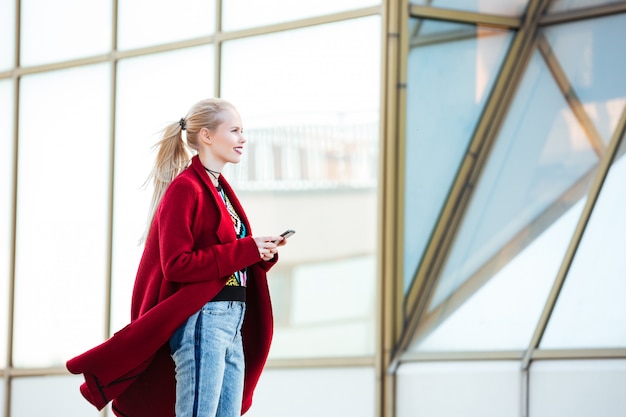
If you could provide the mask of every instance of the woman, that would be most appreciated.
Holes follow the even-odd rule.
[[[272,335],[272,318],[266,273],[277,260],[277,247],[287,243],[281,236],[253,237],[245,213],[232,189],[221,174],[226,163],[239,163],[246,141],[240,116],[230,103],[219,99],[208,99],[195,104],[184,119],[165,127],[152,176],[155,186],[144,252],[137,273],[132,300],[131,323],[103,344],[69,361],[67,365],[71,372],[84,374],[86,382],[81,387],[82,394],[100,410],[112,399],[114,413],[123,417],[196,416],[234,417],[244,413],[251,405],[252,394],[266,360]],[[197,152],[189,165],[186,145]],[[187,144],[182,139],[182,130],[186,130]]]

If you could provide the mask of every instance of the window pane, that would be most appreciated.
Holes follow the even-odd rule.
[[[581,127],[577,122],[544,63],[536,53],[528,68],[510,112],[492,152],[444,270],[442,278],[431,305],[435,307],[478,270],[508,242],[531,225],[536,217],[543,214],[581,179],[589,180],[588,171],[597,166],[598,158]]]
[[[571,231],[575,228],[584,205],[584,199],[573,207],[532,242],[451,314],[434,328],[431,333],[419,339],[410,347],[410,351],[473,351],[524,350],[528,347],[547,297],[566,251],[571,235]]]
[[[0,0],[0,71],[8,70],[15,65],[14,59],[15,51],[15,0]]]
[[[622,139],[621,149],[605,181],[583,236],[541,343],[541,348],[626,348],[626,312],[623,301],[626,293],[626,281],[623,276],[626,269],[626,259],[623,252],[626,247],[626,221],[623,210],[626,206],[626,193],[624,187],[626,179],[626,140]]]
[[[23,76],[21,85],[18,178],[15,308],[14,365],[21,367],[40,367],[63,364],[67,359],[101,341],[104,335],[105,283],[107,244],[109,179],[110,67],[103,64],[37,75]]]
[[[406,291],[409,287],[455,176],[466,150],[511,40],[510,32],[467,25],[413,19],[411,23],[411,48],[408,59],[407,86],[407,101],[405,197],[404,285]]]
[[[76,0],[58,0],[54,1],[40,0],[21,0],[21,65],[28,66],[79,58],[85,56],[107,53],[111,48],[111,2],[106,0],[94,0],[90,1]]]
[[[418,416],[441,417],[464,416],[499,417],[518,417],[522,406],[520,399],[521,382],[520,371],[520,363],[516,361],[500,361],[440,362],[409,363],[401,364],[397,372],[396,394],[397,398],[396,417],[413,417]]]
[[[243,202],[256,234],[277,233],[292,227],[298,232],[281,251],[281,260],[271,272],[278,280],[270,279],[274,304],[279,314],[272,352],[273,357],[300,357],[373,354],[375,337],[375,306],[377,203],[377,164],[380,69],[380,17],[371,17],[227,42],[223,46],[222,95],[237,105],[244,121],[249,150],[244,160],[228,173]],[[255,72],[240,63],[243,57],[254,64]]]
[[[12,193],[14,161],[13,131],[14,119],[13,99],[14,89],[12,80],[0,80],[0,166],[2,170],[0,174],[0,300],[0,324],[0,367],[4,367],[6,363],[6,357],[8,322],[7,307],[9,300],[10,248],[12,244],[11,239],[11,222],[13,197]]]
[[[626,99],[626,77],[622,76],[626,73],[626,55],[622,53],[622,40],[626,38],[626,14],[597,19],[587,20],[547,28],[544,33],[558,63],[562,67],[564,74],[604,143],[608,144],[622,113]]]
[[[607,4],[620,3],[624,0],[552,0],[548,9],[548,13],[567,11],[578,9],[595,7]]]
[[[122,50],[131,49],[211,35],[215,30],[215,0],[179,0],[175,1],[163,0],[118,0],[118,6],[119,24],[118,48]]]
[[[306,416],[347,417],[347,416],[376,417],[376,384],[377,378],[373,367],[345,367],[323,367],[291,368],[266,368],[263,372],[263,382],[259,384],[255,391],[254,405],[249,412],[249,417],[285,417],[294,415],[294,410],[298,410],[297,416]],[[323,401],[312,401],[311,393],[315,393],[316,398],[323,398]],[[294,387],[298,390],[289,390],[289,395],[285,395],[285,387]],[[302,404],[306,404],[306,410],[303,410]]]
[[[224,30],[235,30],[284,22],[294,20],[308,18],[371,6],[380,4],[380,0],[320,0],[314,1],[272,0],[266,1],[248,0],[223,0],[222,26]]]
[[[583,417],[593,416],[620,417],[626,409],[626,398],[623,394],[623,388],[626,383],[626,363],[625,359],[577,360],[565,360],[537,360],[531,364],[529,375],[529,394],[528,415],[535,417],[552,417],[556,416]]]
[[[131,293],[138,264],[143,248],[138,244],[145,228],[152,191],[151,185],[146,188],[142,187],[152,168],[156,155],[151,149],[158,140],[158,132],[166,123],[177,120],[184,116],[192,105],[202,99],[213,96],[214,65],[214,46],[202,46],[165,53],[122,60],[118,63],[115,162],[113,263],[112,331],[118,330],[129,322]]]
[[[529,0],[509,0],[505,1],[499,0],[411,0],[412,4],[430,6],[439,8],[454,9],[473,12],[487,13],[492,14],[508,16],[521,16],[526,9]]]
[[[97,417],[101,415],[97,410],[80,395],[78,386],[84,381],[81,376],[46,376],[42,377],[27,377],[13,378],[12,383],[10,416],[17,416],[75,417]]]
[[[511,108],[484,169],[437,286],[430,307],[433,320],[441,320],[450,315],[467,299],[497,274],[506,274],[499,278],[508,283],[501,287],[499,297],[492,297],[483,308],[489,311],[505,298],[510,303],[519,296],[507,286],[515,284],[519,270],[511,268],[521,257],[527,261],[523,265],[526,276],[536,275],[548,281],[537,285],[544,293],[537,294],[534,305],[523,306],[504,317],[493,315],[492,321],[504,320],[499,326],[522,326],[497,335],[501,342],[494,345],[505,346],[510,343],[522,343],[514,335],[530,336],[528,325],[540,313],[542,306],[541,299],[545,298],[555,275],[542,270],[546,265],[541,252],[532,249],[531,244],[544,245],[536,239],[547,239],[554,242],[551,253],[563,253],[576,225],[577,219],[567,220],[563,218],[578,203],[585,197],[598,164],[598,156],[572,112],[542,59],[537,52],[529,64]],[[472,346],[472,341],[454,342],[449,348],[463,349],[463,345]],[[548,266],[555,272],[556,264],[549,262]],[[519,314],[528,316],[522,320],[514,317]],[[562,218],[566,224],[555,224]],[[536,255],[537,259],[528,257],[529,253]]]

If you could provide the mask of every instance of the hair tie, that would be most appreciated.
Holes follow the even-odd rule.
[[[179,120],[179,124],[181,128],[182,131],[186,130],[186,123],[183,117]]]

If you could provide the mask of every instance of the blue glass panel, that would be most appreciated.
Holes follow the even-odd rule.
[[[618,122],[626,102],[626,56],[623,52],[623,41],[626,37],[626,13],[597,19],[587,20],[546,28],[545,35],[573,90],[591,119],[604,142],[608,143]]]
[[[444,269],[430,306],[431,310],[448,297],[519,233],[524,233],[532,222],[557,201],[598,163],[598,158],[589,142],[570,140],[584,135],[544,62],[536,52],[530,64],[477,187]]]
[[[493,29],[481,29],[474,26],[432,21],[413,20],[411,31],[413,35],[408,60],[405,192],[404,287],[408,290],[436,222],[490,92],[511,40],[510,32]]]

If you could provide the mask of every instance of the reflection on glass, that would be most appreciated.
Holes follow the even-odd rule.
[[[573,90],[605,144],[608,144],[626,103],[626,58],[621,49],[621,40],[626,39],[626,15],[621,14],[597,19],[587,20],[547,28],[544,33],[549,45]]]
[[[408,290],[433,229],[484,106],[511,39],[510,32],[473,26],[413,19],[411,23],[411,48],[408,59],[406,146],[404,268],[404,289]]]
[[[249,150],[243,161],[228,173],[243,202],[256,234],[278,233],[290,227],[298,231],[281,251],[281,260],[270,273],[282,277],[275,282],[270,278],[273,302],[279,315],[271,354],[274,358],[371,355],[374,351],[375,331],[374,295],[376,272],[377,184],[379,87],[380,83],[380,18],[376,16],[228,42],[223,45],[222,96],[237,104],[244,120]],[[242,58],[254,64],[255,72],[241,64]]]
[[[468,351],[501,350],[523,350],[527,348],[564,255],[584,204],[584,198],[551,225],[473,294],[466,300],[447,318],[436,326],[430,334],[419,337],[409,349],[421,351]]]
[[[626,179],[626,140],[622,139],[621,147],[604,183],[566,279],[540,345],[541,348],[622,348],[626,346],[626,310],[624,306],[626,259],[624,252],[626,245],[626,218],[623,213],[626,206],[626,194],[624,186]]]
[[[521,16],[526,9],[529,0],[509,0],[505,1],[499,0],[411,0],[411,4],[430,6],[440,8],[453,9],[473,12],[486,13],[507,16]]]
[[[4,367],[6,363],[6,355],[8,324],[7,307],[9,300],[10,249],[11,245],[11,212],[10,203],[13,199],[12,192],[14,159],[13,154],[13,99],[14,89],[12,80],[0,80],[0,167],[2,171],[0,171],[0,304],[3,308],[0,308],[0,367]]]
[[[430,312],[444,317],[452,313],[456,307],[496,274],[505,272],[505,267],[522,254],[524,250],[585,196],[598,163],[598,156],[585,135],[539,54],[535,53],[527,69],[509,113],[484,169],[442,273],[430,305]],[[571,237],[575,224],[572,220],[567,228],[560,229],[559,241],[564,242]],[[541,263],[532,259],[527,262],[530,273],[537,273]],[[520,313],[536,318],[537,311],[524,310]],[[507,281],[516,279],[512,275],[500,278]],[[547,283],[541,286],[546,291],[551,286]],[[563,248],[553,248],[557,255]],[[553,275],[543,277],[551,282]]]
[[[15,64],[14,60],[15,50],[15,6],[16,2],[11,0],[2,0],[0,3],[0,71],[4,71],[12,68]]]
[[[21,32],[20,45],[20,62],[22,66],[42,64],[80,58],[86,56],[107,53],[111,48],[111,1],[100,0],[94,1],[70,0],[42,1],[32,0],[21,0],[20,5],[21,22],[20,27]]]
[[[81,396],[78,390],[79,385],[84,381],[81,376],[42,376],[37,377],[18,377],[12,379],[10,416],[49,416],[62,415],[66,417],[97,417],[102,414]],[[32,398],[35,394],[36,399]]]
[[[548,9],[548,13],[567,11],[578,9],[595,7],[614,3],[620,3],[624,0],[552,0]]]
[[[118,7],[118,48],[124,50],[177,41],[211,35],[215,30],[215,0],[118,0]]]
[[[261,26],[324,15],[362,8],[380,4],[381,0],[320,0],[303,2],[290,0],[270,0],[266,1],[248,0],[222,0],[222,30],[238,30],[257,26]]]
[[[104,304],[107,245],[109,179],[110,67],[104,64],[23,77],[20,89],[17,224],[13,365],[17,367],[40,367],[64,364],[66,360],[101,341],[104,335]]]
[[[213,46],[201,46],[164,53],[122,60],[118,64],[117,87],[114,204],[112,285],[112,333],[128,323],[130,316],[130,299],[136,271],[143,247],[138,244],[145,228],[152,191],[151,186],[143,187],[153,165],[156,154],[151,151],[159,138],[158,134],[165,124],[183,117],[192,105],[201,99],[213,96],[214,67],[213,63],[214,51]]]

